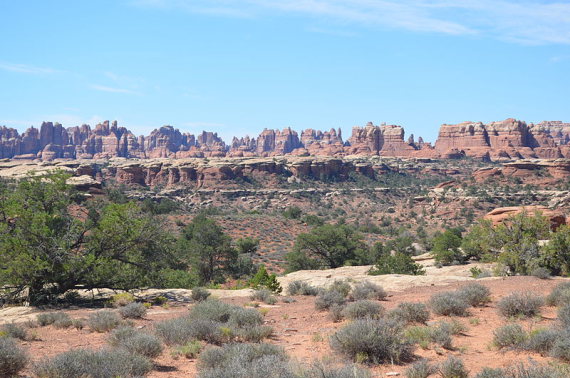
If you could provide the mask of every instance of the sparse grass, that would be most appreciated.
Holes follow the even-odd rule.
[[[27,366],[29,359],[28,354],[21,348],[17,344],[12,338],[0,337],[0,376],[5,377],[10,377],[16,375]]]
[[[382,305],[376,302],[368,300],[361,300],[347,304],[343,311],[343,316],[351,320],[368,318],[371,319],[377,319],[383,316],[385,311]]]
[[[464,286],[458,290],[459,296],[467,302],[471,306],[476,307],[483,306],[491,301],[490,296],[490,290],[485,286],[478,283],[471,283]]]
[[[387,315],[389,318],[397,320],[407,324],[414,324],[412,323],[425,324],[429,320],[430,314],[428,309],[426,305],[422,303],[406,302],[398,304],[398,307],[389,312]]]
[[[369,281],[365,281],[355,284],[350,294],[353,300],[382,300],[386,299],[387,295],[386,291],[380,286],[373,283]]]
[[[361,362],[378,363],[388,362],[399,363],[410,359],[413,351],[413,345],[403,336],[403,327],[401,323],[394,321],[382,319],[376,320],[364,319],[355,321],[342,328],[332,336],[330,342],[333,349],[345,355],[354,360],[361,360]]]
[[[133,302],[119,308],[118,312],[123,318],[127,318],[138,319],[142,318],[146,315],[147,309],[142,303]]]
[[[109,310],[101,310],[90,314],[86,322],[91,330],[97,332],[107,332],[115,328],[121,324],[121,320],[119,316],[116,312]]]
[[[86,349],[74,349],[56,356],[50,359],[46,359],[41,361],[35,365],[33,370],[35,375],[40,378],[86,377],[138,377],[147,375],[152,369],[153,365],[151,361],[140,355],[134,354],[118,347],[117,349],[88,350]]]
[[[182,356],[188,359],[193,359],[197,358],[201,351],[202,351],[203,347],[201,342],[197,340],[192,340],[185,344],[180,346],[175,347],[171,353],[171,354],[175,359]]]
[[[544,303],[544,298],[532,292],[515,292],[500,300],[497,305],[500,314],[506,317],[532,317],[540,314],[540,309]]]
[[[455,292],[442,292],[433,295],[430,299],[429,303],[431,308],[434,313],[438,315],[451,316],[467,316],[468,314],[467,309],[469,306],[468,302],[459,294]]]

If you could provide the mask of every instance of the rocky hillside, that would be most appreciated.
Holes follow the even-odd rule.
[[[75,159],[94,159],[118,157],[137,158],[263,157],[288,155],[307,156],[346,156],[351,155],[405,157],[452,158],[468,156],[489,160],[514,160],[524,158],[553,158],[570,157],[570,124],[557,121],[528,125],[522,121],[508,119],[504,121],[487,124],[467,122],[455,125],[442,125],[435,147],[419,138],[417,142],[412,134],[405,140],[403,127],[394,125],[376,125],[369,123],[363,127],[353,127],[351,137],[344,141],[340,130],[321,131],[310,129],[303,130],[300,135],[289,127],[283,130],[265,130],[257,137],[233,138],[231,144],[226,144],[216,133],[203,131],[199,136],[183,132],[171,126],[164,126],[151,132],[149,136],[137,136],[124,127],[119,127],[116,122],[106,121],[92,128],[88,125],[65,128],[60,123],[44,122],[39,129],[32,127],[21,134],[14,128],[0,127],[0,158],[53,160],[58,158]]]

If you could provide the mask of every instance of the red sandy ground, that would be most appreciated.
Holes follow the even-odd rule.
[[[542,280],[532,277],[511,277],[506,279],[484,280],[477,281],[489,287],[492,293],[492,301],[487,307],[471,309],[471,317],[457,318],[469,328],[464,335],[454,336],[455,351],[447,351],[432,345],[426,350],[417,347],[416,356],[428,358],[432,362],[441,362],[451,354],[461,357],[472,374],[479,372],[484,367],[504,367],[520,361],[526,362],[530,357],[539,362],[554,361],[548,357],[543,357],[535,353],[508,351],[498,351],[492,347],[493,330],[509,322],[497,313],[496,304],[501,298],[513,292],[523,290],[546,296],[560,280]],[[296,296],[296,302],[287,304],[279,302],[276,306],[261,306],[270,309],[265,317],[266,323],[274,327],[275,336],[268,342],[283,346],[291,357],[301,363],[310,363],[316,359],[340,361],[340,357],[329,348],[328,337],[347,322],[334,323],[328,318],[328,313],[314,310],[314,297]],[[86,329],[80,331],[73,329],[59,330],[50,326],[34,329],[40,340],[21,343],[29,350],[34,361],[76,348],[98,348],[106,345],[107,334],[93,333]],[[157,366],[149,377],[175,377],[196,375],[196,361],[183,358],[173,359],[168,347],[156,361]],[[446,286],[420,287],[408,289],[404,292],[394,292],[381,304],[387,309],[392,309],[399,303],[405,301],[425,302],[435,293],[459,288],[465,283],[457,283]],[[188,305],[174,305],[168,308],[154,307],[148,312],[146,319],[135,321],[136,325],[151,330],[154,323],[161,320],[181,316],[188,312]],[[553,325],[556,320],[556,309],[552,307],[543,307],[542,318],[519,321],[527,330]],[[378,376],[383,376],[388,372],[404,372],[407,366],[386,365],[372,367],[372,372]],[[85,309],[67,311],[72,318],[86,317],[89,313],[97,310]],[[225,298],[227,302],[242,305],[249,302],[249,298]],[[441,320],[447,317],[433,316],[430,320]],[[478,324],[471,324],[470,319],[478,319]],[[24,375],[31,373],[25,370]]]

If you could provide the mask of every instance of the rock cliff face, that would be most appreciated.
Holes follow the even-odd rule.
[[[363,127],[353,126],[351,138],[344,142],[340,130],[321,131],[312,129],[303,130],[300,135],[290,128],[279,130],[264,129],[257,138],[248,136],[240,138],[234,137],[230,145],[226,145],[217,133],[204,131],[196,136],[167,125],[153,131],[147,136],[137,136],[124,127],[119,127],[116,121],[97,124],[93,129],[88,124],[65,129],[60,123],[44,122],[39,129],[32,127],[21,134],[13,128],[0,127],[0,158],[53,160],[58,159],[94,159],[118,157],[133,158],[183,158],[296,156],[328,156],[341,157],[350,155],[431,158],[455,158],[466,156],[493,161],[536,158],[549,159],[570,158],[570,124],[554,121],[528,125],[523,121],[509,119],[487,124],[468,122],[452,125],[445,124],[441,126],[435,148],[419,137],[417,142],[412,134],[406,139],[402,126],[386,125],[377,126],[370,122]]]

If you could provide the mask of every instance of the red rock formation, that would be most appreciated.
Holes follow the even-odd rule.
[[[523,212],[527,213],[530,217],[539,214],[549,219],[551,225],[551,229],[555,230],[560,226],[566,224],[566,216],[561,212],[556,210],[552,210],[544,206],[522,206],[518,207],[507,207],[497,208],[486,214],[484,218],[492,221],[494,225],[496,225],[507,222],[512,217]]]

